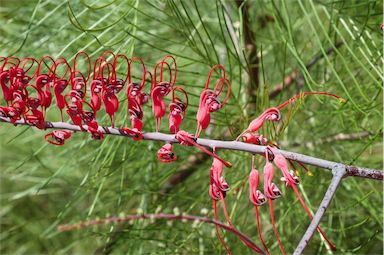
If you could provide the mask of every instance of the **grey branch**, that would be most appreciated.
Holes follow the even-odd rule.
[[[225,141],[199,138],[195,141],[201,145],[206,147],[213,148],[230,150],[234,150],[252,153],[253,154],[264,154],[265,150],[265,146],[260,146],[234,141]],[[317,158],[301,154],[283,150],[277,150],[286,158],[303,163],[319,167],[328,170],[333,170],[340,163]],[[346,165],[342,164],[346,167],[346,172],[344,176],[354,176],[379,180],[384,180],[383,170],[378,170]],[[179,143],[179,142],[174,135],[155,132],[143,133],[143,140],[150,140],[174,143]],[[45,124],[46,129],[63,129],[67,130],[87,132],[87,126],[83,125],[84,131],[79,126],[62,122],[47,122]],[[105,134],[121,136],[126,136],[122,130],[118,128],[104,127],[99,126],[99,132]],[[24,122],[24,120],[19,120],[14,124],[21,125],[30,125]],[[0,117],[0,121],[10,123],[9,118]]]
[[[302,238],[293,254],[296,255],[302,254],[305,248],[308,244],[313,235],[317,228],[320,223],[321,219],[329,206],[332,199],[342,179],[346,172],[346,169],[344,165],[340,164],[341,165],[336,165],[334,169],[332,170],[333,176],[331,183],[328,188],[326,193],[318,209],[305,233]]]

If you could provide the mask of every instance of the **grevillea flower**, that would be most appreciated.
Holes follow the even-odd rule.
[[[143,91],[146,79],[146,74],[151,72],[146,70],[145,66],[143,61],[139,58],[134,57],[134,58],[130,60],[129,64],[128,75],[128,86],[126,92],[127,97],[128,101],[128,110],[132,124],[132,128],[137,128],[135,129],[141,130],[143,125],[142,120],[144,116],[144,113],[141,106],[142,105],[148,102],[148,95]],[[135,60],[140,62],[142,67],[142,78],[140,84],[132,82],[131,71],[132,64]]]
[[[65,141],[71,137],[72,132],[65,130],[54,130],[54,131],[49,133],[45,135],[44,139],[51,144],[60,146],[64,145]]]
[[[64,120],[63,117],[63,110],[66,106],[64,96],[64,92],[67,87],[68,87],[69,83],[69,77],[72,72],[71,67],[65,58],[59,57],[55,62],[55,67],[56,65],[55,72],[55,76],[54,80],[53,89],[56,101],[56,104],[60,111],[62,121]],[[63,75],[61,76],[58,75],[58,70],[60,65],[65,65],[65,71]],[[65,77],[68,76],[68,78]]]
[[[82,103],[83,101],[81,97],[77,92],[72,90],[69,94],[65,95],[64,98],[67,110],[66,111],[68,115],[71,119],[73,123],[83,129],[82,124],[82,119],[83,107]]]
[[[184,117],[186,109],[188,108],[188,96],[185,90],[178,86],[175,86],[172,91],[172,100],[169,106],[170,111],[169,116],[169,129],[171,133],[175,134],[180,130],[180,126]],[[175,96],[175,91],[180,91],[183,95],[184,93],[185,100],[180,99],[179,97]]]
[[[195,136],[199,137],[202,130],[204,130],[209,126],[211,118],[210,113],[218,110],[222,108],[226,103],[230,95],[230,83],[228,79],[226,79],[225,70],[221,65],[216,65],[212,67],[209,73],[204,90],[201,95],[200,98],[198,111],[196,116],[197,120],[197,128]],[[213,71],[217,68],[219,68],[221,73],[221,78],[217,82],[213,90],[209,89],[210,82]],[[225,97],[221,102],[219,98],[224,89],[227,85],[227,93]]]
[[[313,217],[307,206],[301,196],[297,188],[296,187],[299,183],[298,179],[295,175],[293,171],[289,171],[288,169],[288,165],[287,161],[283,155],[275,151],[274,152],[274,161],[275,165],[279,168],[283,175],[283,176],[282,180],[285,181],[286,185],[290,187],[294,190],[295,194],[298,198],[301,204],[305,211],[312,220]],[[318,226],[317,229],[319,232],[324,238],[332,250],[336,250],[336,248],[334,244],[328,239],[322,229]]]
[[[153,76],[153,84],[151,92],[152,104],[152,110],[155,116],[156,120],[156,131],[159,132],[160,130],[160,125],[162,117],[166,114],[166,106],[164,101],[164,97],[168,95],[172,89],[176,81],[177,75],[177,69],[176,60],[171,56],[166,56],[160,62],[155,65]],[[163,81],[163,77],[164,65],[168,68],[169,72],[169,81]],[[172,70],[169,63],[165,62],[169,59],[173,60],[174,70],[174,74],[172,77]],[[160,70],[159,81],[157,81],[157,70],[160,66]]]
[[[258,130],[264,125],[265,121],[279,121],[281,117],[279,109],[275,108],[269,108],[266,110],[258,117],[251,122],[246,130],[239,135],[236,140],[238,140],[247,133],[259,131]]]
[[[167,143],[161,147],[158,151],[157,156],[158,154],[158,160],[161,162],[170,163],[168,162],[173,162],[177,160],[177,158],[173,152],[172,151],[172,145],[169,143]]]
[[[274,172],[274,168],[272,164],[269,161],[268,149],[266,149],[266,163],[264,167],[264,193],[268,200],[269,205],[270,209],[270,214],[273,230],[274,232],[280,248],[283,254],[285,254],[285,251],[278,234],[275,224],[274,212],[273,207],[272,200],[274,200],[280,197],[281,196],[281,192],[280,191],[277,187],[275,183],[273,183]]]
[[[100,57],[95,60],[94,64],[93,75],[93,79],[90,84],[91,99],[91,103],[94,110],[97,111],[101,108],[102,97],[104,90],[106,86],[107,79],[103,77],[103,73],[102,72],[104,71],[103,67],[105,66],[109,67],[108,63],[104,58]]]
[[[228,223],[232,226],[232,224],[228,215],[226,207],[224,200],[226,193],[229,189],[229,186],[225,180],[221,175],[223,170],[223,166],[222,162],[214,158],[213,163],[210,170],[210,180],[209,193],[213,201],[214,217],[215,220],[218,220],[217,209],[217,201],[221,200],[224,213]],[[216,233],[220,241],[228,254],[231,254],[227,246],[221,236],[217,225],[215,225],[216,229]]]
[[[43,114],[41,111],[34,109],[32,109],[30,114],[25,114],[25,121],[29,124],[34,126],[40,129],[45,129],[45,119]]]
[[[209,193],[211,197],[213,202],[214,214],[214,219],[218,221],[217,208],[217,201],[220,200],[222,205],[224,214],[228,224],[234,228],[226,208],[225,200],[226,194],[229,189],[229,186],[225,179],[222,175],[223,169],[223,163],[214,157],[212,166],[210,170],[210,180]],[[228,254],[231,254],[223,239],[221,238],[218,227],[216,224],[216,232],[219,239]],[[241,241],[250,248],[256,252],[261,252],[260,248],[250,244],[245,240],[241,238]]]
[[[259,190],[258,191],[258,186],[260,182],[260,178],[258,170],[254,168],[254,155],[252,158],[252,169],[249,176],[249,198],[251,202],[254,206],[258,232],[260,240],[262,243],[267,253],[269,254],[268,248],[267,247],[263,239],[262,234],[260,220],[259,211],[258,207],[263,205],[265,204],[267,200],[264,194]]]
[[[136,129],[132,129],[125,127],[124,127],[120,129],[120,132],[124,135],[130,136],[135,141],[137,141],[143,139],[142,132]]]
[[[259,145],[267,145],[268,143],[268,141],[264,136],[260,134],[255,134],[247,133],[243,135],[242,138],[245,143],[249,143]]]
[[[87,125],[87,131],[92,134],[91,135],[92,139],[99,140],[104,138],[104,135],[98,129],[98,124],[96,120],[96,112],[92,105],[84,100],[82,100],[82,103],[86,105],[90,108],[88,111],[83,110],[81,114],[81,118],[84,124]]]

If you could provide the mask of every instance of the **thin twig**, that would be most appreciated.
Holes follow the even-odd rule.
[[[238,236],[245,241],[250,245],[256,248],[260,254],[264,254],[264,251],[260,248],[247,236],[232,226],[228,225],[224,223],[210,218],[198,216],[183,214],[178,215],[174,214],[168,214],[160,213],[158,214],[147,214],[129,215],[122,217],[108,217],[108,218],[92,220],[73,224],[59,225],[58,228],[59,231],[67,231],[79,229],[92,226],[113,223],[118,223],[127,222],[132,220],[145,219],[159,219],[189,221],[203,222],[216,225]]]
[[[332,170],[333,176],[332,180],[324,197],[319,207],[310,224],[302,238],[293,254],[298,255],[302,254],[305,248],[308,244],[314,233],[319,225],[322,218],[330,204],[331,201],[337,189],[347,170],[344,165],[340,164],[341,165],[336,165],[334,169]]]
[[[265,154],[265,146],[254,145],[236,141],[226,141],[197,138],[196,143],[205,147],[221,149],[232,150],[247,152],[254,154]],[[303,163],[329,170],[333,170],[340,163],[317,158],[293,152],[281,150],[276,150],[286,158]],[[345,176],[355,176],[372,179],[383,180],[384,175],[382,170],[369,169],[367,168],[352,166],[348,166],[343,164],[346,168],[346,172]],[[143,140],[149,140],[173,143],[180,143],[175,137],[175,135],[167,134],[156,132],[150,132],[146,133],[143,133]],[[45,129],[55,128],[53,129],[61,129],[84,132],[87,132],[87,126],[83,125],[84,131],[79,126],[62,122],[47,122],[45,122]],[[104,134],[107,134],[121,136],[128,136],[121,129],[108,127],[103,127],[99,126],[98,131]],[[0,121],[11,124],[8,118],[0,117]],[[24,120],[19,120],[14,124],[25,125],[30,125],[24,122]]]

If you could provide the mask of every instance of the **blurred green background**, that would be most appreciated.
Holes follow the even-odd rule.
[[[195,117],[200,94],[211,66],[219,62],[226,67],[232,87],[232,93],[227,105],[213,115],[212,127],[201,136],[232,140],[265,108],[277,105],[301,91],[326,91],[338,94],[347,100],[344,105],[331,98],[310,97],[293,109],[283,111],[283,125],[268,125],[261,131],[265,136],[277,142],[285,149],[325,159],[377,169],[382,169],[382,105],[383,53],[381,24],[383,17],[383,1],[323,0],[280,1],[276,0],[243,1],[111,0],[88,1],[30,0],[0,0],[0,55],[21,57],[64,56],[71,62],[76,52],[85,50],[95,59],[106,50],[142,58],[149,70],[164,56],[170,54],[176,58],[179,70],[177,83],[189,92],[191,104],[182,128],[193,133],[196,127]],[[175,222],[171,225],[163,221],[136,221],[129,224],[100,226],[63,233],[57,231],[57,225],[114,215],[135,214],[139,210],[151,214],[157,210],[172,213],[175,207],[188,214],[200,215],[201,209],[207,208],[212,218],[212,204],[208,193],[210,160],[193,148],[173,146],[179,161],[170,164],[158,163],[156,152],[163,145],[158,142],[134,141],[120,137],[107,137],[101,141],[92,141],[89,134],[77,133],[62,147],[49,146],[43,138],[46,131],[0,123],[0,228],[0,254],[226,254],[215,236],[213,225],[200,224],[194,229],[191,223]],[[322,222],[323,229],[338,248],[337,254],[383,254],[383,187],[382,182],[348,177],[342,183]],[[220,156],[233,163],[233,169],[225,169],[225,176],[231,188],[225,199],[233,221],[238,228],[259,243],[253,209],[248,199],[247,179],[250,169],[250,155],[246,153],[221,151]],[[287,252],[292,253],[310,221],[291,190],[279,183],[284,195],[274,203],[278,231]],[[329,172],[312,167],[313,177],[302,172],[300,189],[313,212],[317,209],[332,176]],[[264,237],[272,254],[279,254],[279,249],[270,224],[267,206],[261,209]],[[234,235],[226,233],[225,238],[232,254],[247,254],[251,252]],[[317,233],[306,250],[306,254],[330,254]],[[116,126],[130,126],[125,100],[116,118]],[[154,131],[155,122],[149,104],[145,108],[144,131]],[[297,78],[280,91],[272,92],[293,71]],[[47,119],[59,121],[58,111],[51,107]],[[108,115],[100,114],[99,123],[109,125]],[[261,156],[255,163],[260,170],[264,166]],[[167,118],[162,122],[162,131],[167,132]]]

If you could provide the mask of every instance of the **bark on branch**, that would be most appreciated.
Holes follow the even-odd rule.
[[[332,170],[337,166],[341,164],[345,166],[346,170],[345,176],[354,176],[379,180],[383,180],[383,171],[381,170],[370,169],[361,167],[350,166],[340,163],[317,158],[293,152],[282,150],[277,150],[286,158],[299,162],[319,167],[328,170]],[[210,148],[241,151],[256,154],[265,154],[265,146],[260,146],[234,141],[226,141],[207,139],[199,138],[195,141],[200,145]],[[180,143],[175,137],[175,135],[167,134],[156,132],[143,133],[143,140],[149,140],[175,143]],[[47,122],[45,124],[45,129],[62,129],[80,132],[87,132],[87,125],[83,126],[84,130],[82,130],[79,126],[62,122]],[[117,128],[99,126],[98,131],[104,134],[109,135],[125,136],[128,137],[121,129]],[[2,122],[11,124],[8,118],[0,117],[0,121]],[[30,125],[24,122],[24,120],[19,120],[14,124],[21,125]]]

